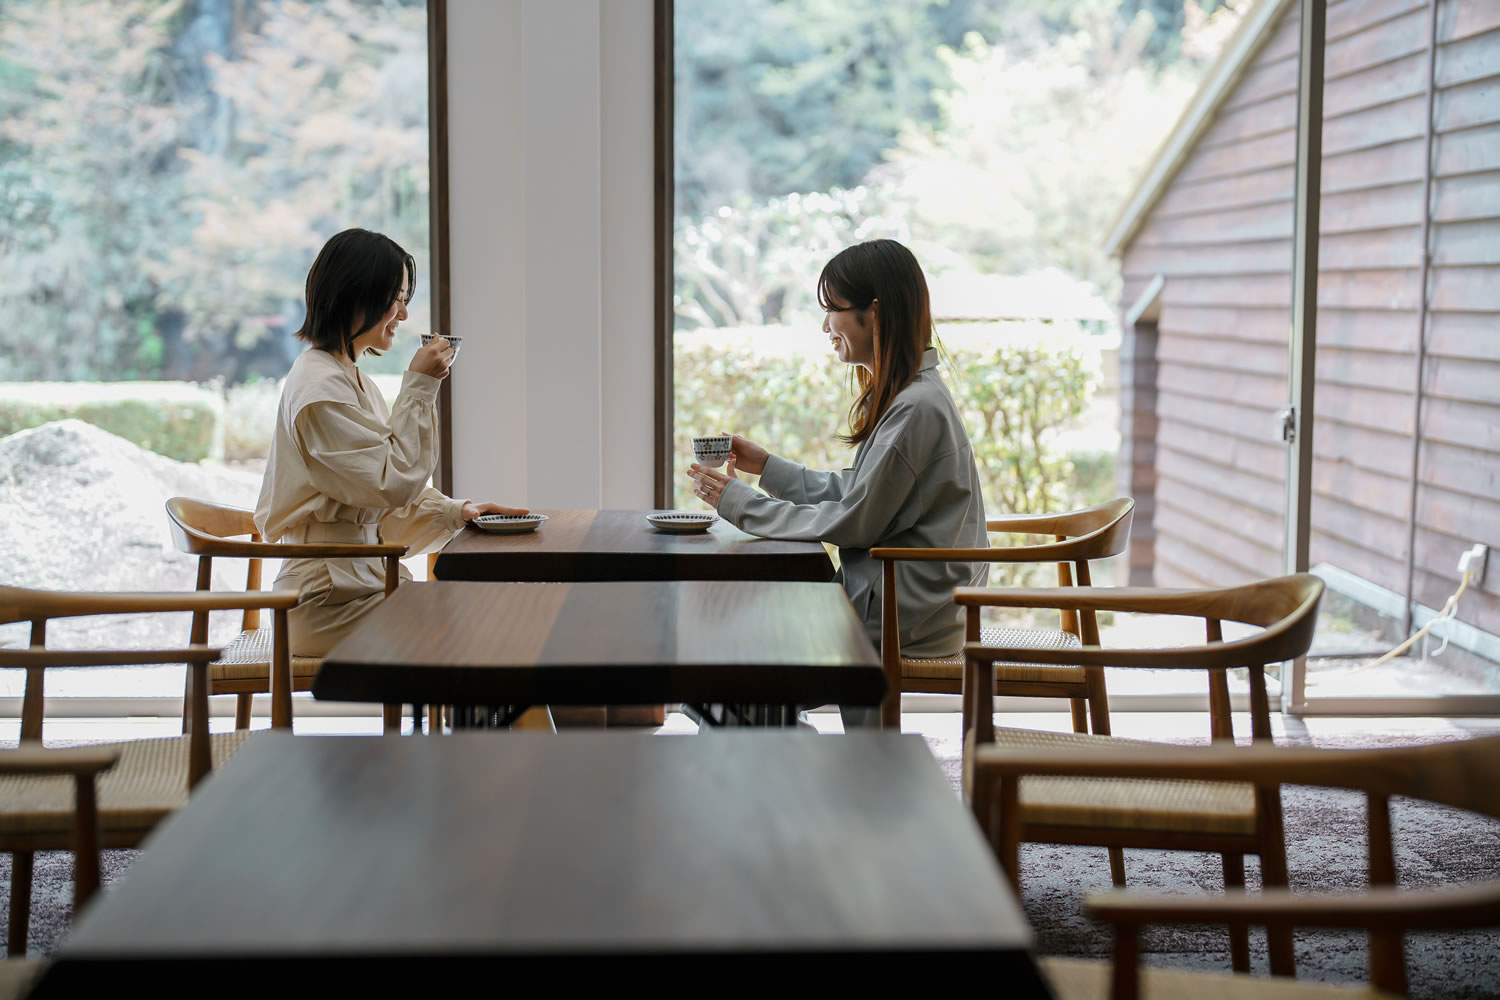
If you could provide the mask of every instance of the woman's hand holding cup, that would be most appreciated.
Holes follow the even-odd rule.
[[[762,474],[769,456],[768,450],[739,435],[732,435],[731,460],[733,467],[748,474],[757,475]]]
[[[419,348],[413,357],[408,370],[440,379],[446,378],[449,374],[454,354],[453,346],[446,337],[431,337],[431,342]]]

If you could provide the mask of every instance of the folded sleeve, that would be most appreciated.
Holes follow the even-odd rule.
[[[778,456],[770,455],[767,460],[760,482],[761,487],[773,497],[801,504],[813,504],[841,499],[845,490],[844,473],[816,471]]]
[[[306,405],[295,417],[295,430],[312,485],[320,492],[344,505],[368,508],[405,508],[420,501],[435,465],[437,453],[435,398],[439,380],[407,371],[387,425],[366,410],[346,402],[325,400]]]
[[[383,542],[408,545],[409,555],[415,555],[441,547],[465,524],[461,513],[465,500],[451,498],[433,488],[427,488],[416,501],[408,506],[391,510],[380,520],[380,534]]]
[[[744,531],[766,538],[827,542],[841,547],[868,548],[909,526],[898,524],[897,519],[917,485],[916,473],[909,461],[897,450],[891,448],[872,454],[861,475],[839,498],[803,503],[762,494],[738,479],[730,481],[717,508],[721,516]]]

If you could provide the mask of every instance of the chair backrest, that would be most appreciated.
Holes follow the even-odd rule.
[[[187,497],[172,497],[166,504],[174,546],[184,553],[210,556],[232,554],[219,542],[238,536],[249,536],[254,541],[260,541],[250,510]]]
[[[245,586],[246,591],[260,590],[262,580],[262,564],[259,552],[262,542],[253,520],[253,512],[246,509],[187,497],[172,497],[166,503],[171,535],[178,551],[199,556],[197,590],[211,590],[212,560],[215,556],[248,557]],[[207,642],[208,616],[207,612],[194,615],[190,636],[193,643]],[[252,630],[259,627],[260,609],[248,608],[242,612],[241,630]],[[250,544],[228,540],[243,535],[249,535]]]
[[[1408,747],[1349,750],[1292,751],[1266,755],[1264,769],[1290,783],[1348,789],[1382,797],[1399,796],[1415,798],[1500,819],[1500,735]]]
[[[1245,665],[1248,659],[1263,665],[1300,658],[1310,649],[1316,627],[1318,606],[1325,590],[1325,583],[1318,577],[1303,573],[1212,591],[1159,591],[1162,600],[1173,605],[1172,610],[1140,609],[1154,612],[1205,618],[1209,622],[1232,621],[1261,627],[1262,631],[1241,639],[1223,643],[1219,651],[1226,667]]]
[[[1059,561],[1095,560],[1109,558],[1124,552],[1128,547],[1135,503],[1132,497],[1120,497],[1092,507],[1040,518],[1029,523],[1026,531],[1037,534],[1050,534],[1060,543],[1066,542],[1066,550],[1058,554]]]

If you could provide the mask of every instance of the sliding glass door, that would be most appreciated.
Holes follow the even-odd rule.
[[[1490,335],[1500,311],[1500,225],[1493,200],[1482,195],[1500,183],[1500,106],[1491,97],[1500,69],[1500,19],[1472,0],[1441,0],[1392,19],[1335,8],[1330,11],[1322,101],[1325,110],[1316,365],[1317,420],[1312,444],[1309,515],[1309,567],[1329,584],[1316,644],[1293,695],[1299,711],[1486,712],[1500,710],[1500,603],[1493,574],[1481,578],[1482,562],[1464,554],[1500,542],[1500,438],[1500,349]],[[1384,655],[1412,635],[1421,636],[1397,657]]]

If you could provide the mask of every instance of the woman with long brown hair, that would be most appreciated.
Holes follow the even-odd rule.
[[[826,542],[840,547],[840,579],[872,639],[879,645],[881,633],[881,565],[868,554],[873,547],[986,547],[985,517],[972,449],[959,412],[941,378],[926,280],[913,253],[895,240],[876,240],[848,247],[825,264],[816,289],[825,314],[823,327],[840,361],[855,368],[858,393],[849,413],[850,432],[843,440],[857,447],[852,468],[837,472],[812,471],[736,434],[725,473],[693,464],[694,491],[732,525],[762,537]],[[948,656],[962,648],[965,628],[951,595],[955,587],[984,584],[989,567],[965,563],[913,562],[903,564],[899,581],[900,633],[903,654],[918,657]],[[844,709],[845,725],[871,723],[876,714]],[[737,478],[736,470],[761,475],[762,494]]]

